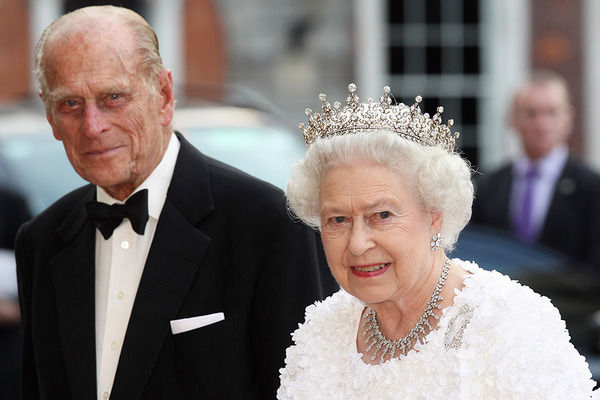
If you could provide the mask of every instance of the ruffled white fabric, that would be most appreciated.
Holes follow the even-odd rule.
[[[293,335],[295,344],[287,349],[286,366],[281,371],[281,386],[277,392],[278,399],[314,400],[389,399],[561,399],[600,399],[599,391],[592,392],[594,385],[587,363],[572,345],[564,322],[548,298],[540,296],[528,288],[495,271],[485,271],[473,263],[453,260],[467,272],[464,289],[456,291],[454,305],[443,310],[438,329],[428,334],[425,345],[419,345],[405,356],[391,360],[381,365],[370,365],[363,362],[356,348],[356,338],[364,303],[342,291],[306,308],[306,320]],[[473,315],[466,326],[460,347],[446,349],[444,336],[450,322],[464,304],[473,308]]]

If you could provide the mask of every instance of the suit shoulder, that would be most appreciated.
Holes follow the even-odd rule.
[[[512,164],[506,164],[488,173],[484,172],[475,176],[473,180],[476,192],[480,195],[490,192],[494,192],[501,188],[510,184],[512,172]]]
[[[282,190],[274,185],[251,175],[223,162],[207,157],[211,179],[211,188],[215,197],[220,198],[226,197],[246,203],[255,203],[271,204],[276,203],[285,204],[285,198]]]
[[[25,198],[22,194],[15,190],[11,188],[3,186],[0,186],[0,200],[3,200],[14,204],[17,203],[24,203],[26,202]]]
[[[582,161],[574,158],[569,158],[566,163],[564,168],[563,175],[565,176],[569,176],[575,179],[579,179],[588,181],[591,183],[600,183],[600,174]]]
[[[510,175],[512,170],[512,165],[510,162],[488,172],[485,171],[478,175],[477,176],[476,181],[489,182],[493,182],[503,178]]]

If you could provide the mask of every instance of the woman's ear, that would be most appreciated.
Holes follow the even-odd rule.
[[[437,211],[432,211],[431,213],[430,211],[431,219],[431,229],[432,235],[435,234],[440,233],[442,229],[443,223],[443,216],[441,212]]]

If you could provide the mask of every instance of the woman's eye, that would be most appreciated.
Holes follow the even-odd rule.
[[[340,224],[338,223],[342,223],[345,222],[346,218],[341,216],[337,216],[339,217],[334,217],[333,220],[334,222]]]
[[[119,94],[111,94],[110,93],[109,98],[112,101],[117,100],[121,98],[121,95]]]

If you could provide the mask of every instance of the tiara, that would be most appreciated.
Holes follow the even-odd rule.
[[[325,94],[320,94],[319,98],[323,103],[321,113],[315,113],[309,108],[305,109],[309,125],[300,122],[299,126],[303,133],[307,146],[311,145],[317,138],[322,138],[369,130],[389,130],[408,140],[427,146],[435,146],[443,148],[449,153],[453,152],[456,140],[459,136],[458,132],[453,134],[450,129],[454,122],[451,118],[446,125],[442,123],[443,106],[438,106],[436,114],[431,118],[428,113],[421,113],[419,104],[422,100],[422,96],[416,96],[414,104],[410,107],[402,103],[392,105],[392,99],[389,86],[383,87],[383,95],[376,104],[370,97],[365,103],[360,103],[359,98],[356,94],[356,85],[352,83],[347,86],[350,94],[346,99],[347,105],[342,108],[340,102],[335,102],[333,106],[327,101]]]

